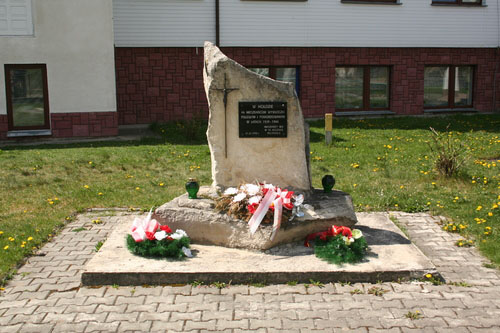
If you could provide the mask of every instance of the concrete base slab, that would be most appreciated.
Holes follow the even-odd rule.
[[[356,227],[363,232],[369,245],[369,253],[363,263],[339,266],[330,264],[315,257],[312,249],[304,247],[302,243],[295,243],[278,246],[264,252],[195,244],[191,245],[195,257],[181,261],[162,259],[148,259],[132,255],[126,247],[125,238],[133,220],[133,216],[123,218],[97,254],[91,259],[82,275],[82,285],[145,285],[184,284],[197,280],[207,283],[219,282],[246,283],[285,283],[289,281],[306,282],[312,280],[326,282],[339,281],[362,282],[393,281],[420,278],[427,273],[437,274],[435,267],[425,255],[411,243],[384,213],[357,214],[358,220]]]

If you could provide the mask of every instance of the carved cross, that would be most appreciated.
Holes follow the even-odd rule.
[[[219,91],[223,92],[224,114],[224,130],[225,128],[224,137],[224,146],[225,158],[227,158],[227,106],[228,96],[232,91],[239,90],[239,88],[229,88],[227,85],[227,77],[225,72],[224,75],[224,87],[222,88],[214,88],[213,90]]]

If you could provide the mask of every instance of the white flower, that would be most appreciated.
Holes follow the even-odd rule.
[[[260,186],[253,184],[246,184],[241,187],[248,195],[253,196],[260,192]]]
[[[183,248],[181,249],[184,254],[188,257],[190,258],[193,257],[192,253],[190,249],[185,247],[181,247]]]
[[[154,234],[156,240],[160,241],[166,238],[167,237],[167,233],[164,231],[159,231]]]
[[[236,188],[232,187],[225,189],[224,195],[234,195],[238,193],[238,190]]]
[[[234,195],[233,202],[238,202],[246,198],[246,193],[242,192],[240,193],[238,193],[235,197]]]
[[[178,229],[174,232],[176,233],[174,233],[169,236],[173,239],[177,239],[177,240],[182,238],[183,237],[187,237],[187,233],[184,230]]]
[[[362,230],[357,229],[353,229],[352,231],[352,235],[354,239],[358,239],[362,237],[363,235],[361,231]]]
[[[295,204],[297,206],[303,205],[302,204],[304,200],[304,196],[301,194],[294,196]]]
[[[354,243],[354,239],[353,238],[349,238],[345,236],[342,237],[346,245],[350,245],[353,241]]]
[[[262,196],[254,196],[250,198],[249,198],[248,202],[250,205],[253,204],[258,204],[262,198]]]
[[[275,185],[269,184],[265,184],[264,183],[263,188],[272,189],[276,188],[273,186]]]

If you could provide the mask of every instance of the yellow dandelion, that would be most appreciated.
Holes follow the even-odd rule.
[[[94,163],[91,161],[89,161],[88,164],[91,165]]]
[[[23,248],[26,246],[23,244],[21,244],[20,247]]]
[[[9,249],[9,245],[5,245],[7,246],[3,246],[5,247],[2,249],[7,250]]]
[[[136,187],[135,190],[140,190],[140,187]]]
[[[401,184],[400,189],[403,189],[404,187],[404,185],[402,185]]]
[[[3,235],[5,233],[2,231],[0,231],[0,235]]]
[[[429,273],[424,276],[427,278],[432,278],[432,274]]]
[[[27,241],[29,241],[33,240],[33,236],[32,238],[31,236],[27,238]]]
[[[49,204],[52,205],[54,204],[54,201],[49,201]]]
[[[476,211],[480,211],[483,207],[480,205],[476,208]]]
[[[104,193],[100,192],[99,191],[98,196],[102,196],[103,194]]]
[[[159,186],[162,187],[164,186],[164,183],[159,183]]]
[[[491,216],[489,217],[493,216],[493,213],[492,212],[488,212],[488,216]]]
[[[85,185],[83,186],[85,189],[89,189],[89,185]]]

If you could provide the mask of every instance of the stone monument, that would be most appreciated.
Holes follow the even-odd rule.
[[[212,43],[206,42],[204,50],[204,83],[210,111],[207,135],[211,154],[213,186],[200,189],[200,199],[188,199],[188,195],[182,195],[157,209],[153,217],[163,224],[167,224],[173,229],[184,229],[195,243],[254,249],[268,249],[276,245],[302,240],[310,233],[326,230],[333,224],[352,227],[357,221],[349,194],[339,191],[327,193],[312,188],[309,164],[309,141],[308,128],[304,121],[299,100],[292,84],[273,80],[250,71],[226,56]],[[302,193],[306,196],[304,215],[296,218],[282,226],[274,239],[270,240],[271,226],[262,226],[251,236],[246,222],[215,211],[214,198],[227,187],[236,187],[243,183],[265,182]]]
[[[207,135],[211,153],[213,186],[223,187],[236,186],[243,182],[265,181],[285,187],[306,191],[311,190],[311,181],[309,169],[308,132],[304,130],[305,125],[299,101],[292,83],[276,81],[250,71],[225,55],[213,43],[205,42],[204,84],[210,111]]]

